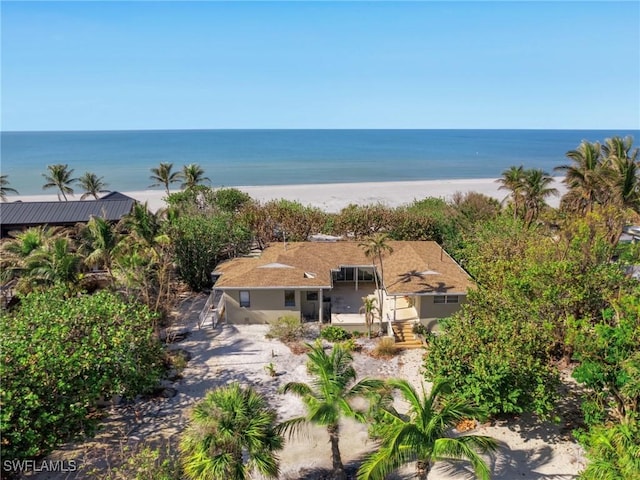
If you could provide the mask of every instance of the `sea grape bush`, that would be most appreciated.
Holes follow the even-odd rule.
[[[193,290],[200,291],[212,285],[211,274],[218,262],[238,255],[248,251],[251,241],[251,234],[246,226],[230,214],[220,214],[212,216],[184,214],[174,219],[167,228],[167,232],[173,244],[175,259],[179,275]]]
[[[55,288],[46,292],[29,294],[23,298],[20,307],[13,313],[3,313],[0,317],[0,345],[2,370],[0,427],[3,459],[20,459],[44,455],[62,442],[81,434],[90,434],[95,426],[93,413],[98,399],[119,395],[131,398],[156,386],[162,372],[162,347],[153,334],[154,315],[145,306],[124,301],[119,295],[106,291],[66,298],[61,289]]]
[[[571,375],[586,388],[586,396],[583,408],[587,424],[604,423],[612,418],[618,420],[637,414],[640,403],[640,286],[635,291],[616,300],[611,307],[603,310],[602,320],[591,328],[583,325],[578,332],[576,340],[576,359],[580,362]]]
[[[458,314],[441,322],[441,334],[427,337],[428,348],[424,363],[427,381],[447,381],[460,397],[483,407],[490,414],[513,414],[525,412],[534,412],[542,416],[549,415],[553,410],[558,380],[558,371],[551,363],[550,350],[551,340],[548,331],[527,319],[522,305],[510,305],[505,303],[499,294],[485,290],[470,292],[469,301]]]
[[[352,335],[347,331],[341,327],[332,325],[327,327],[323,328],[320,333],[320,337],[330,342],[342,342],[350,339]]]

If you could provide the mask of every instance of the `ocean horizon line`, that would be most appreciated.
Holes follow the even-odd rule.
[[[406,131],[410,132],[431,131],[462,131],[481,132],[485,131],[496,132],[500,131],[507,132],[522,132],[526,131],[547,132],[575,132],[580,131],[599,132],[597,131],[608,132],[619,130],[624,131],[631,131],[640,133],[640,126],[625,128],[455,128],[445,127],[423,128],[396,128],[392,127],[354,128],[339,128],[329,127],[307,128],[193,128],[159,128],[105,129],[84,129],[76,130],[72,129],[56,130],[8,130],[0,129],[0,134],[11,133],[106,133],[133,132],[203,132],[208,131],[231,132],[250,132],[315,131],[340,132],[389,131]]]

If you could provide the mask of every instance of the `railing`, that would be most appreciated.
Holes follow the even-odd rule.
[[[214,290],[209,296],[202,310],[199,315],[199,319],[198,328],[200,329],[209,318],[212,318],[212,325],[213,327],[217,326],[222,310],[219,305],[220,301],[222,297],[222,291],[218,290]]]
[[[387,320],[387,336],[392,337],[394,337],[394,334],[392,325],[392,321],[388,313],[386,314]]]

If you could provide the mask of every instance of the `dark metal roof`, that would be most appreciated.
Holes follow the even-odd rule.
[[[131,200],[132,198],[126,195],[116,191],[107,194],[101,197],[100,200],[111,200],[109,201],[118,200]]]
[[[77,201],[40,202],[24,202],[0,203],[0,223],[5,230],[13,226],[73,224],[79,222],[86,222],[93,216],[99,216],[111,221],[116,221],[131,212],[135,200],[122,194],[115,195],[110,194],[108,199]]]

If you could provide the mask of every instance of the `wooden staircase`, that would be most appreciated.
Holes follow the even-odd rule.
[[[413,333],[414,321],[407,321],[405,322],[394,322],[392,326],[394,334],[396,347],[402,349],[411,349],[422,348],[424,345],[423,341]]]

